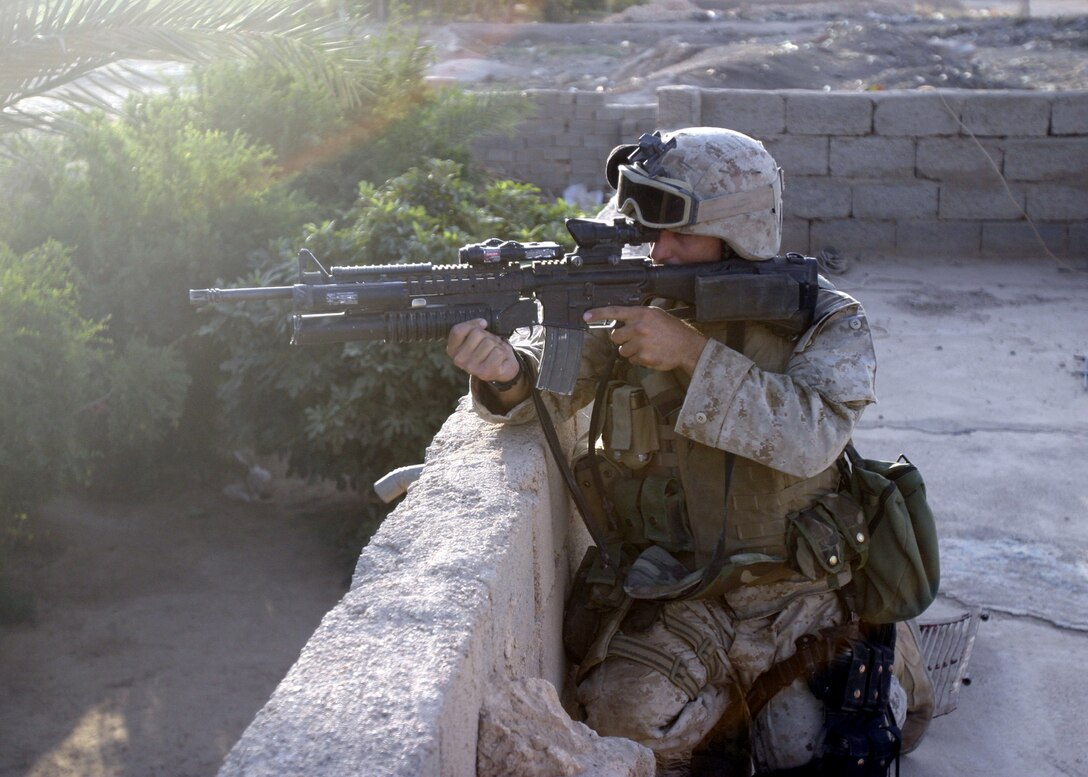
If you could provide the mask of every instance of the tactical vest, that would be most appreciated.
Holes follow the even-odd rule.
[[[674,433],[676,415],[688,385],[681,374],[659,374],[623,363],[610,386],[604,419],[602,465],[616,515],[629,538],[640,544],[658,544],[671,552],[691,569],[706,565],[717,544],[725,508],[725,452],[695,442]],[[838,490],[839,470],[834,465],[812,478],[795,477],[738,455],[735,459],[729,491],[726,549],[730,555],[754,553],[785,559],[787,514],[810,506],[817,497]],[[703,334],[731,345],[767,372],[784,373],[798,338],[757,322],[733,324],[727,339],[727,324],[699,325]]]

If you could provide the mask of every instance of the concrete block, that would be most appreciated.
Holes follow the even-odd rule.
[[[593,181],[595,177],[603,182],[603,161],[587,159],[576,159],[571,161],[570,168],[572,179],[582,182],[589,182]]]
[[[1088,180],[1080,186],[1057,184],[1037,184],[1027,186],[1027,211],[1030,218],[1041,221],[1081,221],[1088,220]]]
[[[485,163],[489,164],[500,163],[512,163],[515,157],[515,153],[512,149],[492,148],[484,154]]]
[[[591,116],[589,117],[579,117],[573,118],[566,122],[565,125],[568,132],[579,134],[585,138],[591,138],[597,135],[602,128],[602,124],[595,118]],[[580,108],[576,107],[576,113]]]
[[[560,104],[560,98],[561,92],[553,89],[526,89],[521,94],[541,108],[552,108]]]
[[[906,256],[929,257],[977,256],[980,250],[981,240],[981,224],[977,222],[907,221],[899,221],[896,226],[896,248],[898,254]]]
[[[1068,236],[1067,255],[1075,257],[1088,257],[1088,223],[1082,223],[1069,224],[1068,231]]]
[[[810,251],[810,222],[806,219],[791,218],[787,216],[783,223],[783,233],[780,253],[796,252],[808,255]]]
[[[985,181],[996,182],[999,178],[1004,155],[1002,142],[993,140],[977,141],[971,138],[923,138],[918,140],[916,156],[916,175],[921,178],[943,181]]]
[[[1088,92],[1077,92],[1075,93],[1059,93],[1052,95],[1051,135],[1088,135]]]
[[[646,121],[633,119],[624,119],[618,125],[619,129],[617,141],[616,145],[623,143],[636,141],[644,133],[653,131],[656,127],[655,121],[651,120]]]
[[[537,149],[538,158],[543,160],[556,161],[561,161],[569,159],[569,152],[567,148],[559,147],[556,146]]]
[[[575,104],[583,106],[591,106],[595,108],[605,105],[606,96],[604,92],[599,92],[595,90],[576,90],[573,92]]]
[[[793,176],[819,175],[827,175],[829,171],[829,138],[822,136],[794,135],[777,135],[764,138],[765,146],[775,159],[779,166],[783,168],[787,187]]]
[[[648,104],[636,105],[623,105],[623,112],[622,119],[632,121],[653,123],[656,119],[657,111],[657,105],[653,103]]]
[[[835,138],[830,139],[830,174],[838,177],[863,178],[914,177],[915,167],[915,141],[909,138],[890,138],[869,136],[867,137]]]
[[[617,104],[603,104],[597,111],[595,115],[596,120],[603,123],[613,123],[622,119],[624,115],[624,106]]]
[[[989,185],[953,184],[941,184],[940,191],[939,216],[943,219],[1004,220],[1015,220],[1023,218],[1025,199],[1023,191],[1019,189],[1010,190],[1001,185]]]
[[[784,212],[792,218],[821,219],[848,218],[851,214],[851,198],[852,188],[850,182],[826,177],[793,177],[783,193]]]
[[[895,254],[896,238],[895,222],[890,221],[847,219],[812,222],[810,229],[810,251],[814,253],[829,248],[848,258],[891,255]]]
[[[818,135],[866,135],[872,131],[873,100],[869,95],[861,93],[789,91],[785,93],[786,105],[786,129],[789,134]]]
[[[873,127],[876,134],[887,136],[910,137],[956,135],[959,131],[959,102],[956,97],[943,91],[915,92],[892,91],[873,95],[874,105]]]
[[[1040,139],[1008,139],[1005,144],[1004,173],[1008,179],[1028,181],[1083,181],[1088,179],[1088,132],[1085,137],[1078,138],[1066,137],[1051,137]]]
[[[1045,136],[1050,128],[1050,98],[1044,94],[1002,91],[986,92],[981,91],[964,95],[962,99],[961,119],[966,128],[964,135],[969,132],[979,136]]]
[[[676,129],[689,126],[702,126],[701,111],[701,90],[695,87],[683,86],[660,87],[656,93],[658,101],[657,112],[657,124],[660,129]]]
[[[1066,224],[1055,224],[1037,223],[1033,226],[1025,221],[1019,222],[987,222],[982,224],[982,252],[983,256],[1002,257],[1045,257],[1048,250],[1060,257],[1066,253],[1068,229]]]
[[[757,90],[710,89],[704,91],[702,96],[701,123],[705,125],[733,129],[760,139],[785,132],[786,126],[785,99],[781,93]]]
[[[938,195],[938,185],[924,180],[899,183],[862,183],[853,185],[853,214],[856,219],[931,219],[937,217]]]
[[[573,146],[568,149],[570,158],[572,162],[580,160],[589,160],[595,162],[603,176],[605,161],[608,153],[613,146],[610,142],[607,146],[598,144],[592,145],[585,144],[578,146]]]

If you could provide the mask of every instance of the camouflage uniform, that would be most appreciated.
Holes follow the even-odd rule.
[[[719,534],[724,498],[723,451],[738,455],[730,491],[729,546],[731,553],[779,559],[777,564],[760,565],[750,578],[720,598],[666,604],[649,628],[639,631],[617,624],[619,638],[597,648],[608,660],[583,670],[577,696],[586,709],[586,721],[601,734],[626,736],[650,746],[661,756],[689,753],[723,714],[733,686],[745,693],[755,678],[776,662],[791,655],[798,637],[844,621],[842,601],[825,580],[811,581],[784,565],[786,514],[837,488],[838,472],[835,463],[864,408],[874,400],[875,358],[868,324],[859,303],[823,282],[814,325],[801,336],[786,336],[763,324],[747,323],[739,352],[725,345],[723,325],[699,326],[711,338],[690,381],[678,377],[686,390],[673,427],[657,429],[657,450],[650,451],[640,473],[676,472],[682,480],[694,550],[678,555],[690,565],[706,564]],[[572,396],[543,395],[555,417],[566,417],[591,401],[612,345],[600,334],[587,339],[580,379]],[[681,662],[690,681],[678,684],[659,669],[636,658],[641,644]],[[536,419],[529,401],[500,416],[485,406],[478,382],[473,382],[476,411],[494,422],[520,423]],[[536,364],[540,360],[539,337],[514,343]],[[634,463],[647,452],[604,450],[605,460],[627,459]],[[775,739],[792,740],[799,732],[779,725]]]
[[[812,326],[800,335],[761,322],[695,325],[709,340],[690,379],[680,371],[672,373],[676,399],[671,408],[647,399],[660,389],[663,376],[620,360],[607,395],[601,462],[621,518],[638,536],[625,538],[644,551],[627,573],[627,592],[635,593],[635,577],[652,583],[667,568],[694,570],[704,567],[715,551],[725,517],[728,569],[709,594],[648,607],[628,599],[601,620],[578,672],[577,696],[589,725],[603,735],[623,735],[653,748],[661,763],[687,760],[712,729],[735,716],[756,677],[793,653],[797,639],[849,619],[838,588],[850,580],[845,558],[831,574],[801,574],[787,547],[788,516],[839,490],[838,459],[865,407],[875,401],[875,357],[868,323],[860,304],[822,279]],[[687,231],[721,237],[737,254],[758,262],[778,249],[781,210],[779,169],[758,143],[735,132],[697,128],[676,133],[683,142],[663,156],[665,180],[683,179],[703,197],[701,214],[717,207],[714,218]],[[816,698],[800,685],[776,697],[753,724],[753,751],[761,769],[787,768],[808,762],[813,753],[806,748],[823,729]],[[579,379],[572,396],[542,395],[554,418],[566,418],[592,401],[613,349],[606,332],[597,329],[586,339]],[[913,639],[903,627],[897,675],[924,718],[928,682]],[[475,377],[471,385],[477,413],[494,422],[519,423],[535,420],[535,408],[528,400],[504,414],[487,405],[487,392]],[[735,196],[770,198],[773,209],[731,216]],[[534,367],[540,365],[540,332],[512,342]],[[645,185],[652,167],[648,162],[635,177]],[[620,147],[612,156],[629,162],[630,147]],[[630,214],[643,221],[654,212],[647,207]],[[608,177],[617,186],[617,169],[610,158]],[[707,160],[727,169],[709,176]],[[734,454],[726,493],[727,453]],[[622,497],[634,482],[638,499]],[[644,498],[653,482],[657,499]]]

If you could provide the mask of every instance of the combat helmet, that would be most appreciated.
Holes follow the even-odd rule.
[[[619,146],[611,152],[605,169],[608,182],[615,189],[614,208],[648,227],[722,238],[738,255],[751,260],[762,260],[777,256],[781,243],[782,221],[782,170],[760,142],[742,133],[722,128],[700,127],[643,134],[638,143]]]

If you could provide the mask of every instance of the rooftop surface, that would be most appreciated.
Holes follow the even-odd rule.
[[[1041,257],[1014,261],[859,260],[832,281],[861,300],[870,318],[878,355],[877,404],[868,410],[854,439],[863,456],[891,459],[904,452],[925,476],[941,539],[942,596],[921,621],[981,606],[990,616],[980,627],[957,710],[935,720],[918,750],[902,761],[905,777],[1032,774],[1040,777],[1088,774],[1088,743],[1083,736],[1083,714],[1088,708],[1088,677],[1075,657],[1088,656],[1088,379],[1084,374],[1088,352],[1088,265]]]

